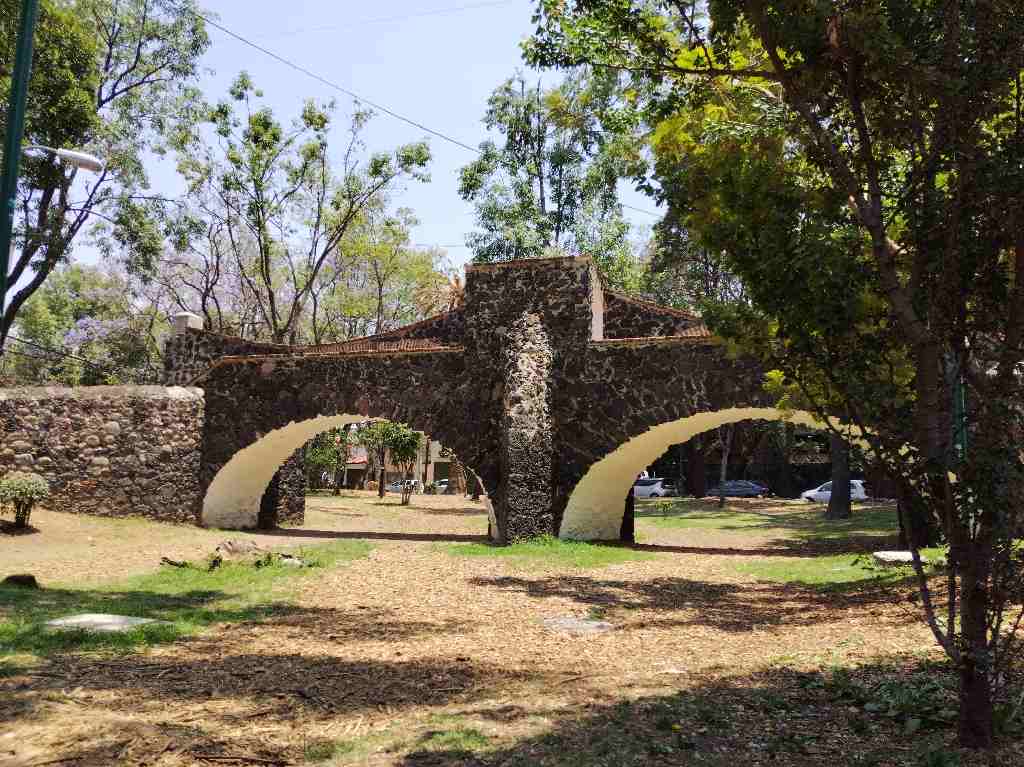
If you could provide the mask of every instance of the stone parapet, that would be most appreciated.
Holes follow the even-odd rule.
[[[165,521],[197,522],[204,490],[199,477],[204,410],[203,391],[191,388],[147,386],[99,386],[74,388],[46,387],[0,389],[0,475],[16,469],[38,473],[49,481],[52,493],[44,505],[48,509],[115,517],[142,516]]]

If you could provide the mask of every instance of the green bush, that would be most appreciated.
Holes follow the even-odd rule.
[[[15,471],[0,479],[0,511],[8,506],[13,507],[16,528],[26,528],[32,511],[36,503],[49,495],[50,489],[46,479],[34,473]]]

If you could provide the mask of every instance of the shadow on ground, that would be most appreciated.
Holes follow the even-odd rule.
[[[808,767],[824,765],[958,765],[962,767],[1024,764],[1022,746],[1015,733],[1005,738],[996,754],[953,753],[950,744],[954,724],[948,710],[956,701],[955,675],[949,667],[894,659],[892,663],[863,666],[852,672],[804,673],[780,669],[735,678],[699,680],[676,694],[625,700],[613,704],[579,705],[563,709],[544,732],[517,740],[511,745],[487,743],[476,747],[438,748],[437,732],[424,732],[399,764],[405,767],[569,767],[702,764],[717,767],[762,764]],[[462,716],[480,721],[489,719],[486,711],[469,709]],[[863,706],[878,699],[893,702],[869,714]]]
[[[469,582],[475,586],[500,589],[524,594],[533,599],[567,599],[589,608],[599,608],[624,630],[660,627],[710,626],[719,630],[739,633],[770,627],[817,625],[825,612],[848,611],[861,612],[875,605],[888,604],[907,598],[891,584],[844,584],[848,589],[842,593],[779,583],[735,584],[712,583],[682,578],[659,577],[639,581],[600,578],[591,576],[554,576],[542,578],[508,576],[475,577]],[[630,611],[646,610],[663,612],[685,610],[690,611],[686,618],[668,617],[637,622],[630,619]],[[908,606],[905,622],[910,623],[919,619],[917,608]]]

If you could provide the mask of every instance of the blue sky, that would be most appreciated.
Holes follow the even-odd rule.
[[[381,0],[371,3],[292,0],[282,3],[256,3],[249,0],[209,0],[204,4],[223,26],[360,95],[474,147],[487,136],[481,120],[490,91],[522,66],[519,44],[530,32],[533,4],[527,0],[430,0],[424,3],[407,0]],[[336,100],[339,107],[335,130],[344,131],[353,100],[235,40],[217,29],[210,29],[211,46],[202,63],[209,69],[201,86],[209,99],[220,98],[240,69],[248,71],[278,116],[287,120],[298,114],[304,99]],[[433,159],[430,184],[410,184],[394,202],[412,208],[422,223],[414,233],[416,244],[459,247],[473,227],[473,210],[457,196],[458,170],[473,158],[471,152],[430,136]],[[426,137],[422,130],[379,113],[365,133],[369,150],[383,150]],[[177,187],[172,167],[154,168],[153,187],[165,193]],[[654,202],[624,187],[623,202],[654,211]],[[628,218],[645,232],[656,219],[627,209]],[[451,264],[462,265],[471,254],[464,247],[448,248]],[[545,73],[545,81],[558,75]]]

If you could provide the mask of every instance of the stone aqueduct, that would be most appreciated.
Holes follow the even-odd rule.
[[[402,421],[449,446],[479,476],[491,500],[493,537],[503,543],[545,533],[583,539],[617,539],[626,496],[636,474],[671,445],[725,422],[754,418],[780,418],[761,389],[761,372],[752,361],[730,357],[694,315],[638,301],[603,289],[590,261],[582,257],[468,266],[463,304],[454,310],[379,336],[317,347],[291,347],[249,342],[182,326],[166,343],[167,387],[95,387],[94,391],[43,389],[0,389],[0,469],[29,466],[51,478],[59,502],[99,514],[125,514],[156,492],[164,501],[149,514],[228,528],[252,527],[278,518],[299,520],[304,506],[301,473],[292,456],[312,435],[332,427],[373,417]],[[789,418],[809,422],[806,414],[789,414]]]

